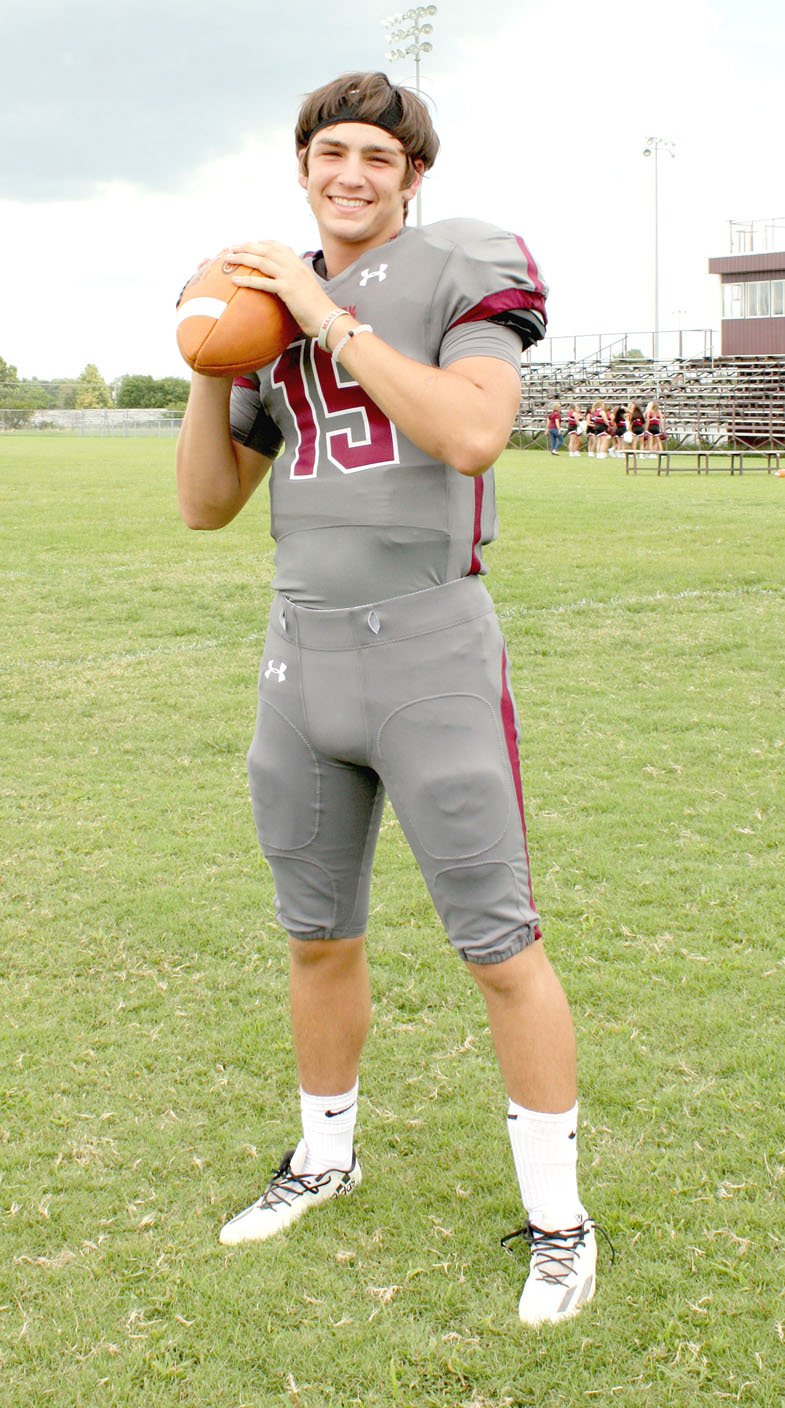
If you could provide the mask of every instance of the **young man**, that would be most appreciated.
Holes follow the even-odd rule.
[[[234,383],[195,375],[178,447],[178,489],[183,518],[192,529],[219,529],[239,512],[271,468],[271,529],[277,543],[274,597],[260,674],[260,710],[249,757],[251,793],[260,842],[274,875],[278,916],[289,937],[292,1030],[300,1085],[302,1135],[258,1200],[223,1226],[224,1245],[267,1239],[322,1201],[352,1191],[362,1179],[354,1148],[359,1062],[371,1015],[365,945],[371,867],[385,795],[389,795],[453,944],[482,992],[509,1101],[508,1126],[533,1255],[518,1311],[528,1325],[572,1316],[594,1295],[596,1234],[576,1190],[576,1050],[568,1004],[543,949],[530,883],[517,748],[517,724],[504,642],[482,578],[481,546],[496,535],[491,464],[505,446],[520,400],[520,350],[543,336],[545,291],[538,268],[518,237],[473,220],[449,220],[419,230],[406,227],[406,209],[439,148],[426,108],[414,94],[373,73],[346,75],[306,99],[295,131],[301,181],[317,222],[322,250],[303,258],[274,240],[238,247],[237,261],[259,272],[235,281],[279,294],[303,331],[275,363]]]

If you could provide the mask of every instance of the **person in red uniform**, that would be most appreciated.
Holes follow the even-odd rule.
[[[581,452],[581,413],[577,404],[573,403],[569,409],[567,415],[568,453],[569,457],[579,457]]]
[[[633,440],[631,448],[639,452],[643,446],[646,423],[645,416],[643,411],[638,403],[635,402],[630,405],[628,412],[628,423],[629,429],[633,436]]]
[[[602,400],[596,400],[592,408],[591,417],[592,432],[595,438],[596,452],[596,458],[606,458],[611,441],[611,434],[612,418],[607,406]]]
[[[563,442],[563,438],[561,429],[562,419],[561,405],[559,401],[554,401],[547,415],[547,432],[548,446],[551,454],[558,454]]]
[[[648,404],[645,412],[644,443],[647,450],[653,453],[661,451],[663,447],[662,434],[662,417],[658,401],[653,398]]]

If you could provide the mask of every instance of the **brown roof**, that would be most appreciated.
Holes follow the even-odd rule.
[[[722,275],[771,272],[775,271],[785,273],[785,251],[781,252],[751,253],[710,258],[708,269],[709,273]]]

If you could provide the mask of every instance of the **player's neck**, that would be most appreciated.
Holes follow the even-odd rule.
[[[405,224],[402,219],[400,224],[385,234],[368,240],[348,241],[320,229],[321,246],[328,279],[335,278],[370,251],[384,246],[401,234]]]

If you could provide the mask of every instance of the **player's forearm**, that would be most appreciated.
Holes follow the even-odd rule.
[[[406,357],[375,336],[366,332],[346,342],[340,354],[341,363],[399,430],[428,455],[471,477],[481,473],[492,465],[507,443],[520,396],[518,378],[505,379],[506,365],[487,358],[471,360],[485,365],[475,378],[465,362],[461,374],[452,368],[443,369],[425,365]],[[328,344],[336,346],[348,329],[342,319],[331,332]]]
[[[520,398],[520,381],[513,369],[492,359],[466,359],[460,371],[430,367],[406,357],[372,333],[363,333],[346,340],[346,333],[359,329],[359,320],[349,313],[336,319],[325,332],[327,350],[332,353],[342,343],[339,361],[399,430],[428,455],[471,477],[488,469],[507,443]],[[257,288],[280,295],[306,336],[317,338],[325,320],[336,308],[309,268],[289,248],[274,241],[263,241],[232,252],[231,257],[260,274],[234,276],[237,286]]]
[[[176,456],[177,491],[181,516],[189,527],[196,529],[218,529],[234,518],[244,502],[236,450],[229,428],[229,403],[231,392],[231,379],[206,377],[194,372],[188,403],[177,443]]]

